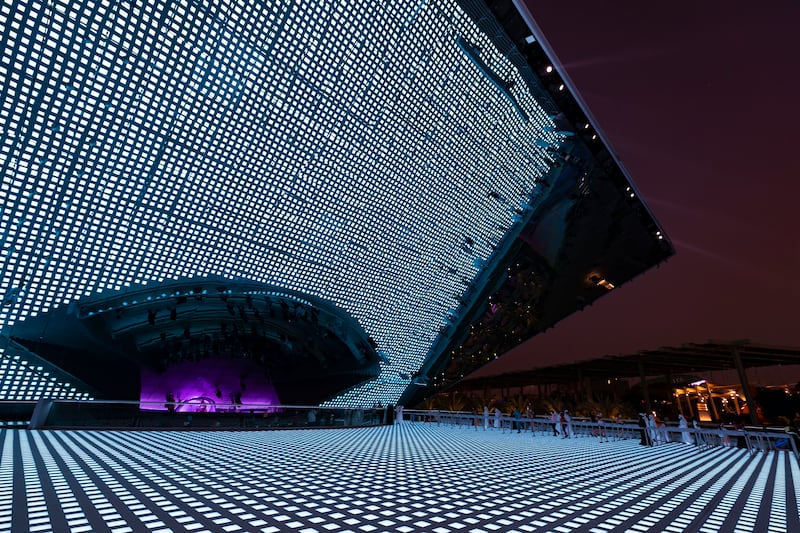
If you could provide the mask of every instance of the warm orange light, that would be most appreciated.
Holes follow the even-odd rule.
[[[598,286],[602,286],[608,290],[614,289],[614,285],[610,282],[605,279],[600,279],[597,283]]]

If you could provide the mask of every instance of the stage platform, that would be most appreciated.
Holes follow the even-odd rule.
[[[548,436],[407,422],[400,425],[365,428],[268,431],[166,431],[0,430],[0,531],[60,532],[109,531],[115,532],[347,532],[446,532],[571,531],[600,532],[623,531],[799,531],[800,471],[796,458],[784,452],[750,454],[746,449],[724,448],[702,450],[680,442],[645,448],[634,439],[602,442],[590,436],[566,440]]]

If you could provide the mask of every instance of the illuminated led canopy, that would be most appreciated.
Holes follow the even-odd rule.
[[[17,343],[0,336],[0,346],[2,346],[2,357],[0,357],[0,400],[29,401],[45,398],[77,400],[86,400],[94,398],[92,388],[82,381],[66,373],[59,368],[40,358]]]
[[[13,335],[13,323],[88,295],[143,283],[210,275],[249,279],[328,299],[354,316],[388,359],[379,377],[331,402],[367,405],[396,401],[428,354],[448,314],[517,218],[516,211],[538,199],[537,183],[551,167],[547,146],[557,146],[561,137],[517,70],[453,0],[414,3],[365,1],[346,6],[333,2],[100,2],[56,1],[45,3],[6,3],[0,9],[3,31],[0,46],[0,175],[0,243],[0,326]]]

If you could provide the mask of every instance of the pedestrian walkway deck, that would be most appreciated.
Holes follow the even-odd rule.
[[[567,440],[540,435],[406,423],[397,426],[347,429],[231,432],[224,431],[46,431],[0,430],[0,531],[44,532],[89,531],[138,532],[199,531],[332,532],[428,531],[433,532],[581,531],[590,532],[627,531],[799,531],[800,471],[796,458],[780,451],[751,455],[744,449],[719,448],[702,451],[679,442],[650,448],[631,440],[604,442],[588,437]]]

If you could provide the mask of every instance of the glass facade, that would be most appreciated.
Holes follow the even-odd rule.
[[[453,0],[378,2],[104,2],[55,0],[4,3],[0,8],[0,177],[0,329],[12,336],[14,323],[90,295],[138,284],[209,275],[243,278],[300,291],[334,302],[354,316],[386,357],[380,377],[330,400],[331,405],[368,405],[396,402],[424,361],[452,309],[518,217],[514,212],[537,201],[537,181],[548,172],[552,161],[546,148],[559,145],[561,137],[517,70]],[[20,364],[4,357],[6,373]],[[19,399],[3,387],[0,399]]]

